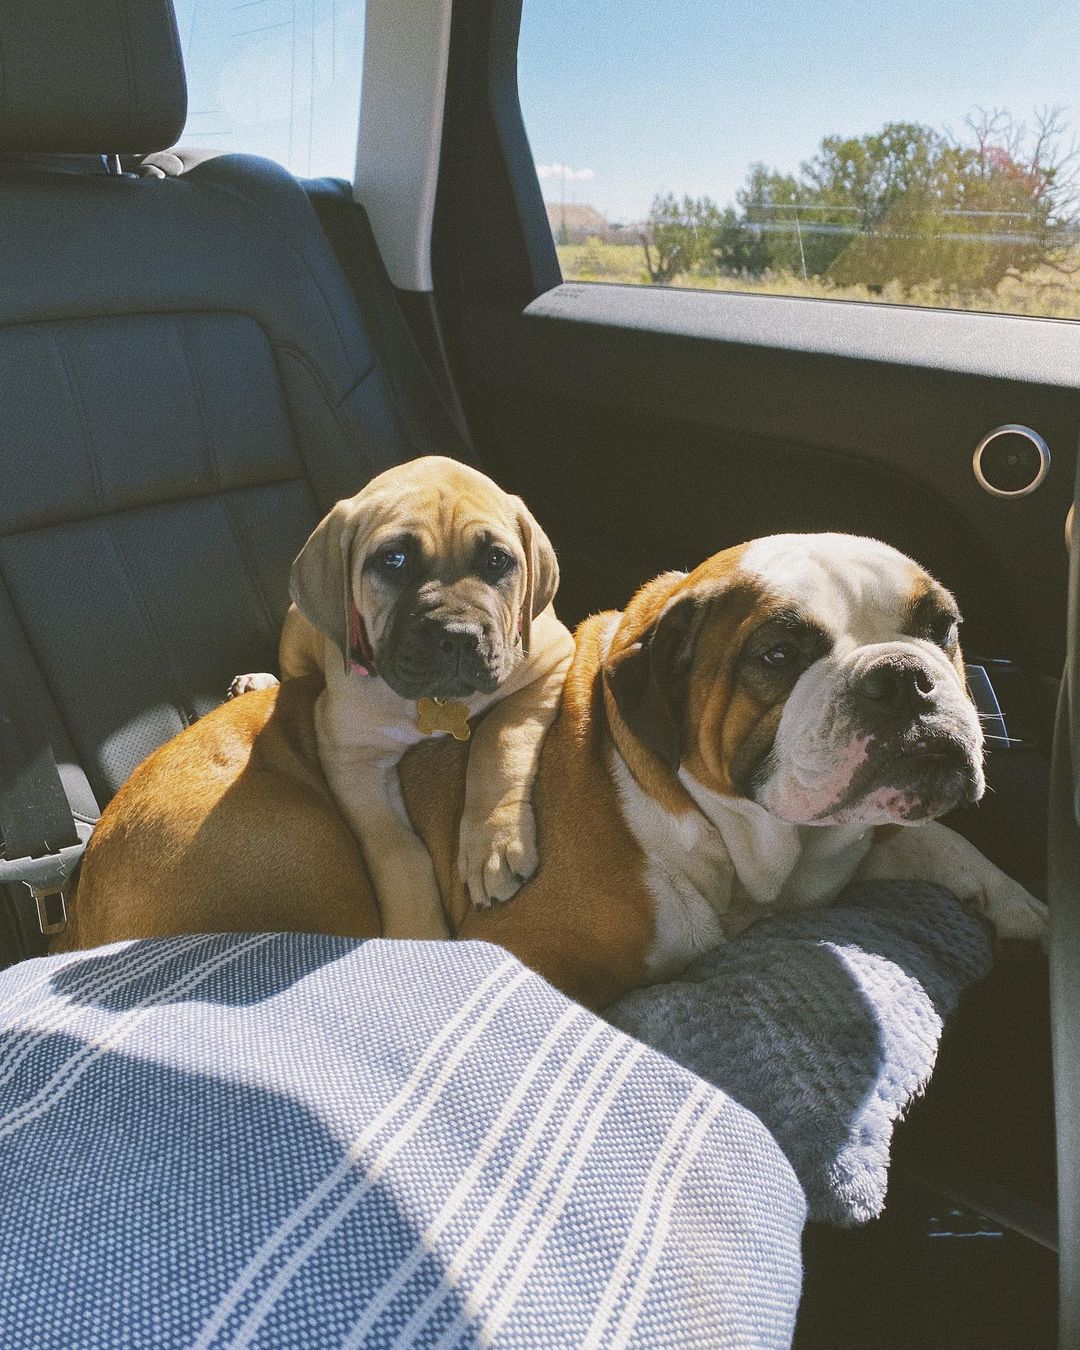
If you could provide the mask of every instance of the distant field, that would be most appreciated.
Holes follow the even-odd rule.
[[[917,287],[907,291],[898,286],[887,286],[878,294],[860,286],[837,287],[820,278],[807,281],[792,273],[778,273],[759,278],[726,277],[707,272],[683,274],[674,284],[678,287],[761,294],[773,294],[1011,313],[1072,319],[1080,318],[1080,269],[1074,276],[1064,276],[1047,267],[1016,278],[1007,278],[993,291],[968,291],[932,286]],[[557,246],[564,279],[632,284],[649,284],[642,249],[639,245],[604,243],[594,238],[582,244]]]

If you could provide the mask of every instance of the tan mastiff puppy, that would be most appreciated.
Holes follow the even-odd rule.
[[[417,746],[401,765],[405,804],[434,861],[448,921],[457,936],[497,941],[586,1005],[600,1008],[635,986],[674,974],[693,958],[770,911],[826,904],[854,878],[912,878],[939,882],[984,911],[1004,936],[1042,937],[1045,908],[934,816],[983,792],[981,729],[964,688],[955,603],[917,564],[877,541],[834,535],[777,536],[725,551],[690,573],[669,573],[644,586],[624,612],[597,615],[581,625],[558,716],[544,743],[534,797],[542,849],[541,868],[510,906],[480,911],[469,904],[456,864],[458,823],[467,798],[465,747],[447,741]],[[359,860],[342,863],[341,818],[316,780],[312,725],[314,694],[304,680],[220,708],[157,752],[113,800],[89,847],[75,907],[77,946],[149,933],[234,928],[314,928],[361,934],[377,931],[377,919]],[[82,907],[88,889],[94,896],[95,924],[84,929]]]
[[[410,745],[433,733],[471,741],[458,855],[460,875],[476,905],[509,899],[537,865],[531,792],[543,736],[553,719],[573,649],[572,636],[552,610],[559,572],[551,544],[525,505],[479,472],[448,458],[429,455],[378,475],[358,495],[338,503],[315,530],[294,563],[289,586],[293,602],[284,626],[279,657],[284,679],[317,673],[326,683],[314,707],[318,761],[337,807],[360,845],[388,937],[448,937],[430,856],[412,829],[401,799],[397,762]],[[234,683],[234,692],[246,685],[275,683],[272,676],[247,676]],[[498,706],[472,733],[470,721],[497,702]]]

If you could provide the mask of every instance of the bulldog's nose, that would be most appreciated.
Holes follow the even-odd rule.
[[[914,716],[933,706],[936,680],[932,671],[918,661],[888,656],[859,674],[851,690],[857,701],[872,715]]]

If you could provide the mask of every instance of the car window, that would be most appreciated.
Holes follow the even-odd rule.
[[[364,0],[205,0],[176,0],[176,14],[188,79],[189,111],[182,142],[185,146],[257,154],[273,159],[298,176],[354,176],[362,67]]]
[[[689,287],[1080,317],[1080,108],[1075,79],[1077,0],[956,0],[881,7],[850,0],[782,0],[772,5],[689,0],[657,6],[638,0],[525,0],[519,54],[520,100],[565,278]]]

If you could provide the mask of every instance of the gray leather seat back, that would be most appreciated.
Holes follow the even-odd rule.
[[[220,701],[234,672],[274,668],[291,560],[324,510],[384,468],[416,453],[352,293],[304,191],[286,172],[265,161],[235,156],[213,159],[175,179],[69,171],[66,161],[8,159],[0,165],[0,549],[0,651],[4,669],[37,686],[72,802],[87,814],[105,801],[152,748]],[[87,10],[112,33],[108,51],[134,67],[147,52],[162,67],[155,80],[133,82],[129,114],[148,125],[128,127],[114,105],[117,70],[82,71],[84,117],[47,115],[36,144],[25,68],[0,93],[0,151],[86,150],[86,124],[101,152],[146,152],[175,130],[157,95],[182,90],[168,1],[37,0],[2,11],[0,37],[6,63],[47,11],[54,45],[31,44],[38,61],[57,60],[37,81],[32,101],[41,108],[58,69],[71,70],[69,46],[84,34]]]
[[[8,488],[0,500],[0,575],[97,794],[108,796],[153,746],[219,701],[231,675],[243,667],[273,668],[290,561],[325,508],[410,451],[350,292],[303,190],[284,172],[262,162],[233,158],[210,161],[180,179],[6,173],[0,179],[0,254],[9,273],[0,296],[0,458]]]

